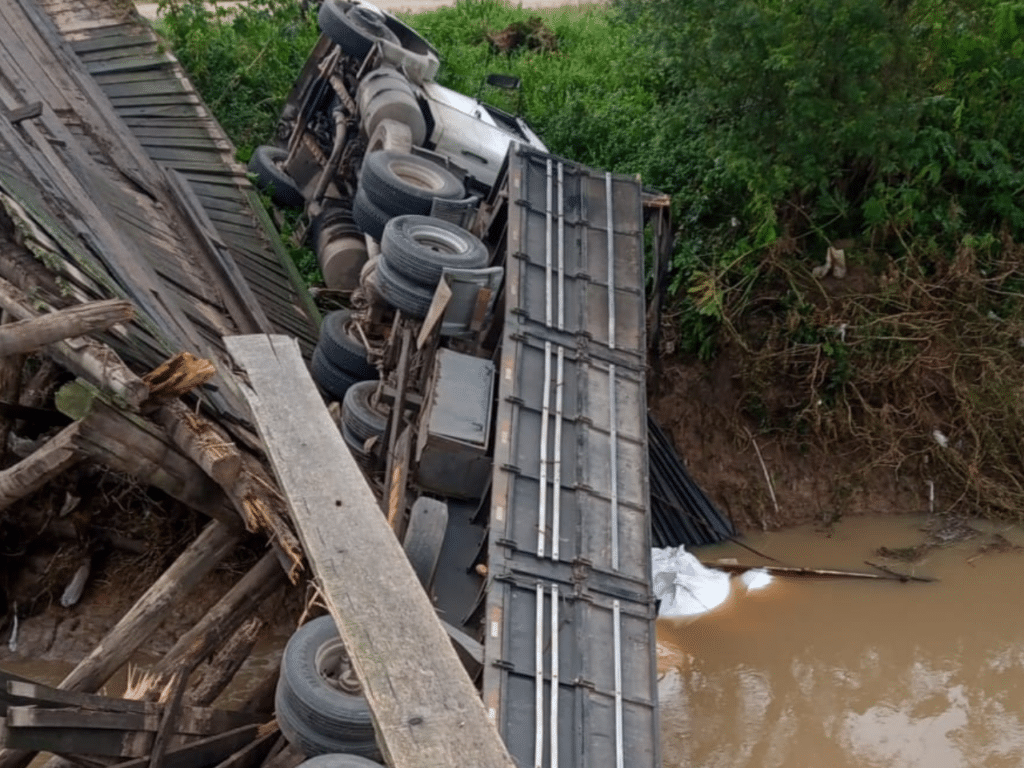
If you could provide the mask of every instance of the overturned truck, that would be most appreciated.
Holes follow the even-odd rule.
[[[311,376],[334,411],[342,436],[368,478],[516,763],[521,766],[659,766],[654,607],[650,584],[650,507],[647,460],[644,228],[653,215],[655,232],[665,231],[663,201],[645,194],[638,179],[595,170],[551,155],[525,121],[437,84],[438,52],[400,20],[368,4],[329,0],[318,11],[322,34],[284,107],[275,143],[257,149],[249,168],[278,205],[303,208],[326,285],[347,295],[351,307],[327,314],[310,361]],[[282,729],[309,752],[343,749],[331,722],[301,717],[296,692],[283,682],[277,710]],[[346,742],[372,755],[372,730]],[[358,690],[339,682],[336,695],[358,698]],[[515,86],[510,78],[491,76],[490,85]],[[330,632],[304,644],[333,643]],[[340,731],[351,733],[348,710]]]

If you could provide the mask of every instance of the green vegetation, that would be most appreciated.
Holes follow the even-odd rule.
[[[554,152],[591,165],[642,175],[647,184],[671,194],[678,232],[668,314],[675,350],[706,360],[721,353],[733,356],[743,384],[745,413],[762,428],[798,442],[824,441],[879,462],[950,478],[960,509],[1019,517],[1024,509],[1024,376],[1024,324],[1021,231],[1024,225],[1024,3],[993,0],[808,0],[797,4],[772,0],[619,0],[613,5],[534,12],[492,0],[462,0],[455,7],[406,18],[443,53],[442,83],[525,114]],[[169,3],[165,34],[244,155],[272,132],[277,111],[315,36],[315,21],[302,19],[293,0],[258,0],[230,20],[189,0]],[[524,81],[519,95],[480,88],[487,72],[515,73]],[[492,40],[511,23],[532,31],[522,47],[501,52]],[[845,250],[847,276],[814,274],[830,246]]]

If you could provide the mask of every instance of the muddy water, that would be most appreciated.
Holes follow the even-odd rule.
[[[659,672],[665,766],[717,768],[910,768],[1017,768],[1024,763],[1024,555],[1019,551],[976,555],[994,530],[987,527],[983,536],[929,551],[916,566],[893,565],[941,579],[936,584],[778,579],[755,593],[736,586],[726,604],[694,620],[659,620]],[[853,519],[837,525],[830,538],[811,528],[747,536],[745,542],[791,565],[867,570],[864,559],[878,560],[876,547],[911,547],[924,541],[920,518]],[[760,562],[751,553],[732,545],[700,549],[703,561],[730,556],[742,562]],[[1006,540],[1024,545],[1024,531],[998,528]]]

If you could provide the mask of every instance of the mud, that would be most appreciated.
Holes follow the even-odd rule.
[[[648,394],[650,410],[670,436],[691,473],[708,495],[742,530],[772,530],[811,521],[829,524],[847,517],[874,514],[925,514],[931,509],[927,480],[895,473],[891,467],[864,468],[864,455],[843,452],[843,446],[832,446],[828,453],[822,453],[809,442],[803,445],[760,433],[757,424],[743,412],[743,394],[737,384],[733,356],[724,354],[708,365],[674,363],[663,366],[657,363],[649,379]],[[943,488],[936,488],[937,504],[943,503]],[[771,480],[775,498],[773,503],[766,473]]]
[[[969,767],[1000,768],[1024,765],[1024,617],[1020,576],[1024,530],[973,523],[978,533],[939,545],[922,518],[873,517],[842,521],[827,531],[810,525],[770,534],[751,533],[745,542],[791,565],[867,570],[863,560],[879,560],[878,547],[901,550],[933,542],[914,562],[887,560],[892,568],[940,578],[935,584],[779,579],[757,592],[736,591],[722,607],[695,619],[659,621],[659,662],[665,768],[699,765],[709,768],[771,768],[775,766],[828,766],[832,768],[954,768]],[[753,563],[755,556],[731,544],[698,551],[704,561],[726,556]]]

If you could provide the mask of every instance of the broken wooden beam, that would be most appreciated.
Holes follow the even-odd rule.
[[[176,672],[183,667],[193,668],[219,648],[258,607],[263,601],[284,584],[284,575],[273,552],[269,552],[248,571],[191,629],[181,636],[171,649],[148,672],[142,687],[137,693],[139,699],[158,695],[168,683]]]
[[[63,430],[30,455],[11,467],[0,472],[0,512],[19,500],[40,489],[83,459],[85,454],[76,443],[83,427],[82,422],[76,422]]]
[[[79,380],[63,386],[56,396],[57,408],[67,416],[81,420],[72,440],[76,448],[93,460],[156,487],[185,504],[229,526],[240,524],[237,514],[217,484],[197,465],[177,449],[160,427],[139,415],[117,407],[111,398],[92,385]]]
[[[240,531],[213,520],[132,607],[115,626],[65,678],[59,687],[63,689],[91,692],[97,690],[123,665],[164,619],[169,607],[188,592],[228,555],[240,539]]]
[[[185,455],[202,468],[204,472],[222,487],[231,487],[237,480],[242,464],[241,454],[235,444],[223,434],[209,421],[197,415],[178,399],[159,408],[153,415],[155,419],[164,429],[172,441]]]
[[[15,356],[35,351],[49,344],[73,337],[84,336],[94,332],[106,330],[118,324],[129,322],[134,318],[134,307],[130,301],[112,299],[85,303],[54,311],[31,318],[3,324],[0,328],[0,357]]]
[[[390,768],[445,768],[466,763],[498,768],[513,768],[513,762],[400,545],[391,530],[372,491],[332,421],[308,373],[296,341],[283,335],[226,337],[228,350],[245,375],[245,394],[325,600],[338,627],[369,703],[382,753]]]
[[[178,399],[165,404],[154,411],[153,416],[176,446],[206,472],[222,488],[249,532],[265,532],[278,554],[281,565],[292,583],[296,583],[303,568],[302,548],[288,522],[287,509],[275,483],[255,457],[241,452],[230,437],[216,424],[194,413]]]
[[[196,671],[196,679],[189,689],[187,699],[194,706],[210,706],[227,687],[251,653],[266,622],[258,616],[254,615],[248,618],[210,659],[211,660]]]
[[[99,387],[111,391],[123,400],[133,410],[137,410],[149,395],[149,387],[124,364],[114,351],[106,345],[83,336],[77,336],[54,342],[46,346],[48,354],[63,367]],[[8,281],[0,278],[0,306],[18,320],[32,320],[40,315],[27,294]]]

